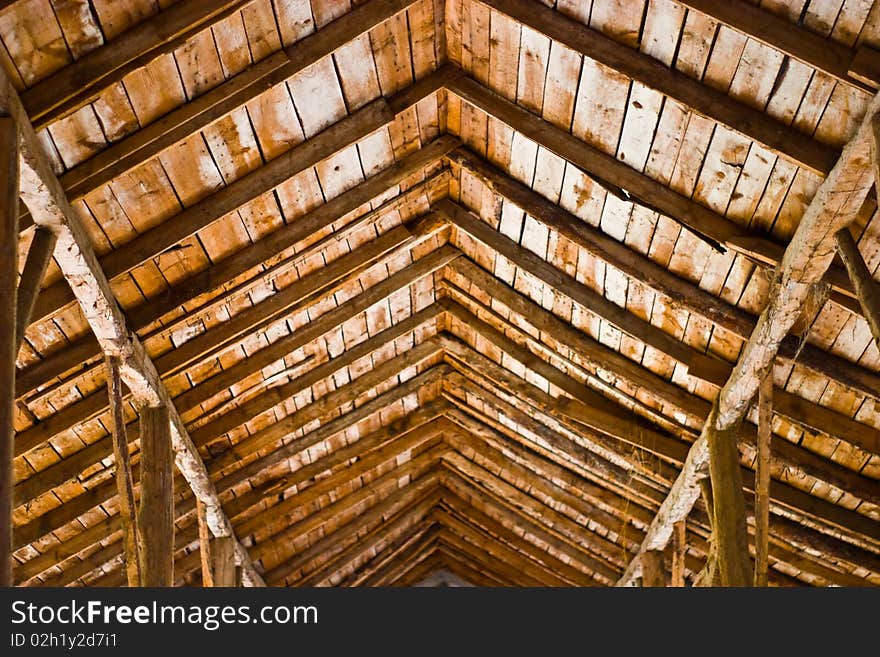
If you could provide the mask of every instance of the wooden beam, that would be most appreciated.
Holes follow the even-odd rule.
[[[611,237],[561,208],[531,189],[467,150],[459,149],[449,154],[445,159],[464,168],[501,198],[514,204],[550,229],[558,232],[599,260],[617,268],[627,276],[675,302],[680,307],[729,331],[743,340],[747,340],[754,329],[756,318],[673,273],[654,261]],[[877,374],[809,344],[803,345],[794,337],[788,336],[780,346],[779,356],[789,361],[796,359],[798,363],[821,375],[880,401],[880,378]],[[880,436],[875,443],[880,451]]]
[[[797,166],[802,167],[820,176],[824,176],[830,171],[839,155],[838,151],[787,125],[779,122],[767,114],[666,65],[661,61],[617,41],[534,0],[480,0],[481,3],[501,13],[586,57],[595,61],[681,104],[695,113],[729,128],[733,131],[777,153]]]
[[[92,248],[90,239],[65,195],[46,158],[14,88],[8,78],[0,71],[0,111],[5,111],[17,119],[21,149],[19,160],[21,179],[20,196],[28,207],[36,223],[50,229],[58,236],[55,257],[104,353],[119,358],[120,374],[139,406],[168,406],[177,466],[193,487],[194,493],[206,502],[214,535],[230,535],[231,529],[204,466],[171,402],[169,396],[144,348],[130,330]],[[262,581],[242,547],[235,552],[246,566],[248,581],[256,585]]]
[[[137,24],[110,41],[84,55],[22,93],[22,102],[36,130],[40,130],[52,122],[71,114],[84,105],[98,98],[105,89],[120,81],[129,73],[146,65],[157,57],[173,51],[199,32],[206,29],[250,4],[254,0],[184,0]]]
[[[773,375],[771,368],[765,376],[759,389],[758,410],[758,445],[756,463],[755,502],[755,560],[754,585],[760,587],[767,586],[769,524],[770,482],[770,460],[772,429]]]
[[[199,549],[201,570],[202,584],[205,587],[214,587],[214,579],[213,560],[211,552],[211,536],[210,529],[207,524],[206,509],[204,503],[197,499],[196,502],[197,518],[199,537]]]
[[[134,588],[142,585],[142,565],[139,547],[139,534],[129,453],[128,441],[126,435],[122,385],[119,358],[115,356],[108,356],[107,363],[111,421],[112,425],[113,451],[115,466],[114,473],[124,536],[124,555],[128,586]]]
[[[18,129],[13,118],[2,116],[0,120],[0,311],[7,314],[6,321],[0,322],[0,587],[13,587],[13,517],[14,479],[15,401],[14,395],[15,365],[18,349],[16,326],[18,275],[18,194],[19,186],[18,163]]]
[[[868,269],[851,232],[848,227],[838,231],[835,236],[836,244],[839,255],[845,266],[855,289],[857,297],[862,309],[862,313],[866,319],[876,345],[880,348],[880,287]]]
[[[673,530],[673,546],[670,582],[671,587],[685,587],[686,560],[687,550],[687,522],[683,520],[675,523]]]
[[[839,161],[819,188],[803,216],[777,270],[767,303],[759,318],[752,336],[744,348],[731,377],[722,389],[698,441],[691,448],[684,467],[651,527],[641,550],[662,549],[668,542],[673,524],[687,515],[699,494],[699,481],[706,476],[709,458],[709,440],[724,435],[740,423],[763,378],[772,364],[781,343],[800,314],[801,306],[815,284],[820,283],[835,255],[835,234],[854,219],[874,181],[871,156],[872,122],[880,104],[880,96],[875,96],[870,103],[866,116],[845,148]],[[635,558],[618,584],[624,585],[637,575],[639,558]],[[738,458],[734,450],[726,450],[729,456]]]
[[[57,238],[53,231],[45,227],[37,226],[34,231],[20,280],[19,286],[15,321],[17,341],[19,350],[24,338],[25,329],[30,324],[30,320],[42,282],[52,257]]]
[[[168,409],[164,407],[155,408],[145,407],[140,411],[140,436],[142,473],[139,516],[138,521],[142,554],[142,587],[168,587],[173,586],[174,519],[173,476],[173,456]]]
[[[744,494],[737,446],[740,423],[736,423],[724,429],[708,432],[709,471],[713,494],[713,542],[716,547],[720,586],[751,586],[753,575],[750,559]],[[710,414],[706,424],[715,422]]]
[[[220,587],[233,587],[237,586],[235,569],[236,563],[234,551],[235,539],[232,537],[215,537],[212,541],[211,553],[212,557],[213,573],[213,586]]]
[[[671,218],[718,251],[732,250],[763,266],[776,267],[781,261],[786,248],[767,237],[739,226],[718,213],[647,176],[614,157],[589,145],[567,132],[492,91],[472,78],[460,76],[447,82],[447,89],[479,110],[499,120],[556,155],[581,169],[608,192],[627,202],[632,202]],[[834,265],[827,273],[828,282],[845,297],[835,299],[857,314],[860,310],[855,300],[851,284],[843,270]]]
[[[666,575],[664,565],[664,557],[663,552],[657,551],[649,551],[642,555],[643,565],[641,578],[643,587],[666,587]]]
[[[880,84],[880,77],[873,79],[870,84],[851,75],[852,64],[859,51],[853,50],[829,37],[825,37],[780,16],[742,0],[733,0],[721,3],[714,0],[682,0],[680,4],[700,12],[729,27],[740,32],[846,84],[850,87],[872,93]]]

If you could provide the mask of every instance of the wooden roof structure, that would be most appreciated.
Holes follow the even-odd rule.
[[[601,586],[650,583],[664,559],[675,582],[739,582],[767,503],[770,585],[880,585],[880,315],[873,275],[880,265],[874,146],[880,61],[880,2],[831,0],[168,0],[14,0],[0,3],[1,153],[19,152],[19,177],[2,175],[19,239],[3,248],[21,273],[8,343],[17,346],[13,393],[12,581],[28,586],[124,586],[127,500],[118,496],[114,436],[127,439],[134,496],[140,496],[142,409],[162,406],[174,456],[174,584],[199,585],[205,578],[200,543],[223,536],[245,586],[376,585]],[[107,393],[110,367],[125,385],[119,407]]]

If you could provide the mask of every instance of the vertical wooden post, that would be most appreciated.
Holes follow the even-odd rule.
[[[653,550],[643,553],[641,557],[642,563],[642,587],[664,587],[666,584],[662,552]]]
[[[214,587],[214,582],[211,537],[211,533],[207,523],[206,508],[203,502],[197,498],[196,503],[197,516],[199,536],[199,542],[202,582],[202,587]]]
[[[141,582],[141,568],[137,539],[139,535],[127,438],[126,433],[119,359],[113,355],[106,358],[108,373],[108,386],[110,402],[110,412],[113,426],[112,431],[115,465],[115,472],[120,512],[124,534],[124,554],[127,579],[129,587],[138,587]]]
[[[713,409],[707,424],[712,428],[706,433],[709,452],[710,475],[714,500],[713,524],[714,546],[717,556],[718,572],[722,586],[750,586],[752,582],[752,571],[748,548],[749,542],[746,524],[745,499],[740,470],[739,452],[737,446],[740,421],[725,429],[719,429],[717,425],[717,405]]]
[[[769,538],[769,506],[770,460],[772,425],[773,374],[772,367],[762,381],[759,390],[755,498],[755,562],[754,585],[760,587],[767,587]]]
[[[687,548],[686,537],[686,520],[677,521],[673,526],[673,546],[670,587],[685,587],[685,561]]]
[[[0,205],[0,310],[5,313],[4,321],[0,322],[0,586],[9,587],[13,585],[12,567],[13,563],[12,550],[12,517],[14,484],[13,461],[14,454],[15,370],[18,343],[15,335],[18,273],[18,133],[14,119],[0,116]]]
[[[140,531],[142,558],[142,586],[161,587],[172,587],[173,582],[174,523],[173,504],[173,456],[168,409],[164,406],[157,408],[144,407],[140,413],[141,484],[139,527]]]
[[[232,537],[216,537],[212,542],[213,569],[214,575],[214,586],[221,587],[233,587],[237,584],[235,580],[236,568],[234,552],[234,543],[235,539]]]

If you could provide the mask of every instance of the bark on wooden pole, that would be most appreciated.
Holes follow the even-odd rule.
[[[648,551],[642,555],[642,587],[662,587],[666,586],[663,558],[663,553],[659,551]]]
[[[758,402],[758,432],[756,466],[755,499],[755,561],[754,586],[767,587],[769,536],[769,497],[770,475],[770,459],[772,428],[772,411],[773,377],[772,367],[761,383]]]
[[[12,565],[12,516],[14,483],[13,462],[14,451],[15,365],[18,345],[15,332],[15,323],[18,271],[18,137],[15,121],[8,117],[0,117],[0,223],[0,307],[12,321],[0,322],[0,587],[13,586]]]
[[[835,234],[838,252],[846,268],[855,290],[860,305],[876,344],[880,347],[880,288],[869,271],[849,228],[844,228]]]
[[[106,360],[108,371],[108,385],[115,465],[115,476],[124,535],[124,557],[128,586],[137,587],[141,582],[141,569],[137,538],[139,534],[133,488],[133,484],[125,425],[122,384],[118,357],[108,356]]]
[[[15,320],[17,343],[19,348],[24,337],[24,333],[28,325],[47,269],[58,237],[51,229],[38,225],[34,230],[33,236],[22,273],[18,294],[16,316]]]
[[[707,432],[709,455],[709,468],[714,500],[714,523],[713,530],[717,554],[721,586],[749,586],[752,582],[751,562],[749,557],[744,494],[741,477],[737,435],[741,422],[737,422],[725,429]],[[715,413],[714,408],[708,424],[712,423]]]
[[[234,556],[234,546],[232,537],[217,537],[212,542],[212,549],[214,580],[214,586],[221,587],[232,587],[236,586],[236,566]]]
[[[670,584],[671,587],[685,587],[685,562],[687,550],[686,535],[686,521],[682,520],[674,524],[673,529],[673,548],[671,569]]]
[[[199,535],[199,543],[202,583],[202,587],[214,587],[213,564],[211,549],[211,543],[212,535],[207,522],[207,511],[205,505],[201,500],[197,499],[196,502],[197,518]]]
[[[140,413],[141,481],[140,512],[138,525],[140,530],[142,558],[142,585],[153,587],[173,587],[174,520],[173,479],[173,454],[168,411],[167,407],[144,407]]]

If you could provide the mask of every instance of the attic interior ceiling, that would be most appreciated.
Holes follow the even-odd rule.
[[[136,338],[181,421],[175,440],[191,439],[219,501],[211,517],[233,530],[245,582],[284,585],[609,586],[619,581],[642,544],[772,293],[773,273],[815,194],[862,121],[880,79],[880,68],[855,66],[880,46],[880,3],[833,0],[694,1],[648,0],[252,0],[16,0],[0,11],[1,67],[15,89]],[[769,560],[771,585],[880,585],[880,354],[846,271],[837,259],[825,275],[827,293],[784,340],[774,361]],[[13,533],[15,584],[117,586],[126,583],[103,346],[56,261],[48,267],[17,361]],[[175,470],[175,582],[201,584],[198,511],[189,478]],[[701,497],[686,518],[684,578],[692,583],[709,555],[710,518]],[[871,189],[850,228],[870,273],[880,265],[880,226]],[[758,412],[753,404],[738,437],[750,529]],[[139,480],[138,398],[127,396],[125,418],[135,481]],[[39,218],[22,211],[19,250],[22,268]],[[744,30],[754,16],[763,16],[761,41]]]

